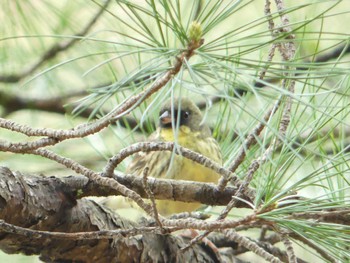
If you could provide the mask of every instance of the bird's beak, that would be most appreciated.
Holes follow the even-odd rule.
[[[171,113],[169,111],[165,111],[159,118],[161,123],[164,125],[171,123],[172,119]]]

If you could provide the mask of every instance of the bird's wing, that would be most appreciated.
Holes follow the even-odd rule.
[[[151,152],[139,152],[135,154],[133,160],[128,166],[126,172],[131,174],[138,175],[142,175],[145,168],[148,167],[149,171],[148,175],[152,177],[157,177],[157,178],[161,177],[174,178],[174,176],[178,171],[181,167],[181,161],[177,158],[171,158],[175,156],[174,153],[167,151],[153,151]],[[147,141],[154,142],[160,142],[164,140],[160,140],[159,131],[158,130],[150,135]]]

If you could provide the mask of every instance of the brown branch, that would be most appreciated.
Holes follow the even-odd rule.
[[[226,205],[230,200],[232,195],[236,193],[238,187],[228,187],[223,191],[217,191],[216,185],[209,183],[204,183],[191,181],[187,181],[167,179],[163,179],[148,177],[148,186],[156,199],[165,200],[171,200],[187,202],[195,202],[208,205]],[[61,180],[77,191],[79,190],[79,198],[89,196],[101,196],[120,195],[120,193],[108,187],[101,186],[83,176],[70,176],[68,177],[63,177]],[[143,181],[142,177],[138,176],[118,174],[114,174],[113,178],[121,184],[138,193],[141,197],[146,198],[148,197],[143,186]],[[237,202],[237,208],[251,208],[246,202],[241,201]],[[251,201],[247,195],[241,199],[251,203]]]
[[[255,145],[257,141],[256,139],[260,134],[264,128],[269,119],[275,114],[280,105],[281,101],[279,99],[274,106],[263,116],[263,121],[259,123],[247,137],[240,149],[238,155],[229,167],[228,170],[234,173],[234,172],[244,160],[246,156],[246,152],[251,146]],[[247,190],[253,174],[259,166],[254,161],[251,165],[247,173],[248,175],[243,183],[244,184],[240,184],[241,187],[240,191],[242,194]],[[219,181],[218,187],[220,191],[225,188],[230,178],[226,176],[226,178],[222,176]],[[228,213],[234,205],[237,199],[232,199],[232,203],[226,210],[223,215]]]
[[[236,242],[242,246],[243,246],[249,250],[260,256],[269,262],[277,263],[281,263],[283,262],[279,260],[280,259],[269,253],[264,249],[262,248],[256,243],[252,241],[248,238],[237,233],[237,232],[230,230],[226,230],[222,232],[230,239]]]
[[[277,145],[282,142],[280,138],[276,137],[273,143],[269,146],[261,157],[253,161],[249,167],[244,180],[240,185],[238,190],[226,207],[221,212],[217,219],[218,220],[224,219],[235,206],[238,200],[246,191],[255,173]],[[233,173],[245,159],[247,150],[258,141],[255,139],[258,137],[268,121],[277,111],[281,104],[281,98],[276,103],[264,116],[264,122],[260,122],[248,136],[245,141],[233,163],[229,166],[229,170]],[[269,53],[269,61],[271,61],[274,55],[275,48],[277,47],[285,61],[289,61],[294,57],[295,51],[295,46],[293,41],[294,37],[292,34],[285,37],[292,40],[290,42],[274,44],[273,45]],[[280,137],[284,136],[290,120],[291,98],[288,97],[280,125],[279,132]],[[283,12],[284,7],[282,1],[276,0],[276,5],[282,21],[284,31],[290,32],[289,21],[288,17]],[[265,14],[268,18],[268,26],[273,38],[274,36],[274,24],[270,9],[270,1],[266,0],[265,10]],[[218,188],[220,190],[225,188],[228,182],[229,177],[222,176],[219,181]],[[210,232],[207,231],[191,240],[189,246],[190,246],[207,236]],[[292,94],[294,91],[295,80],[292,80],[288,88]],[[265,71],[261,72],[260,77],[262,80],[265,75],[267,68]],[[287,82],[284,78],[283,83],[283,87],[286,88]]]
[[[102,177],[98,174],[88,169],[82,165],[70,159],[58,155],[45,149],[37,149],[26,153],[39,155],[57,162],[76,172],[85,176],[95,183],[99,185],[114,189],[133,200],[149,214],[151,214],[153,210],[151,207],[143,202],[140,196],[130,189],[123,186],[116,181],[105,176],[111,176],[116,166],[124,159],[131,154],[141,151],[146,151],[144,152],[159,150],[173,151],[175,144],[170,142],[166,143],[157,142],[159,143],[145,142],[147,143],[140,143],[134,144],[120,151],[118,155],[110,159],[110,160],[106,166],[105,171],[102,173],[105,177]],[[222,175],[229,176],[230,172],[206,157],[183,147],[177,145],[175,153],[180,154],[186,158],[190,159],[207,167]],[[244,195],[242,194],[241,198],[251,201],[254,197],[255,193],[254,190],[247,188]],[[162,188],[162,192],[168,194],[175,193],[175,196],[168,196],[167,199],[176,199],[176,193],[172,190],[174,186],[168,183],[168,187],[169,191],[164,191]],[[235,176],[233,183],[239,187],[242,183]],[[224,190],[220,191],[213,187],[211,193],[224,193]],[[0,146],[0,150],[7,146],[9,149],[11,145],[7,145],[1,142]],[[185,191],[186,194],[179,194],[181,199],[188,195],[191,192]],[[209,194],[210,192],[206,187],[201,190]],[[213,194],[209,195],[213,200],[217,200]],[[179,187],[179,191],[183,191],[184,187]],[[13,152],[16,152],[14,148]]]
[[[267,121],[275,111],[275,108],[271,108],[264,117],[264,122],[260,122],[254,129],[247,137],[244,142],[239,151],[236,158],[228,168],[228,170],[234,173],[239,166],[244,160],[246,156],[246,151],[257,142],[256,138],[258,137],[265,126]],[[219,183],[218,188],[221,190],[225,188],[230,179],[231,178],[225,177],[221,177]]]
[[[28,228],[26,228],[7,223],[3,220],[0,220],[0,232],[4,232],[27,237],[35,239],[50,238],[69,240],[79,240],[102,239],[108,239],[116,237],[120,238],[121,237],[132,236],[151,232],[152,233],[158,233],[157,228],[153,227],[135,227],[133,226],[128,229],[106,230],[95,231],[87,232],[76,232],[72,233],[35,230]],[[172,229],[173,232],[177,229]]]
[[[111,176],[115,168],[127,157],[140,151],[144,152],[159,151],[171,151],[175,150],[175,154],[181,155],[186,158],[190,159],[216,172],[226,178],[233,178],[230,180],[234,183],[240,184],[240,180],[235,176],[232,175],[231,172],[221,166],[210,159],[200,154],[189,149],[183,147],[172,142],[142,142],[133,144],[119,151],[117,155],[109,159],[108,163],[104,169],[103,176]]]
[[[6,152],[19,153],[29,152],[29,151],[37,149],[43,147],[55,144],[59,142],[60,141],[55,138],[43,138],[36,141],[30,142],[11,143],[11,142],[1,140],[0,143],[0,151]],[[1,124],[2,120],[0,117],[0,122]],[[5,122],[9,123],[8,121]]]
[[[344,208],[337,210],[333,208],[329,208],[331,209],[320,211],[314,211],[306,212],[294,213],[287,218],[296,219],[312,219],[320,221],[325,222],[333,223],[343,225],[350,225],[350,209],[346,209]]]
[[[322,248],[316,244],[311,240],[308,239],[303,236],[299,235],[295,233],[290,234],[291,237],[302,242],[306,245],[313,249],[322,256],[322,257],[330,262],[334,263],[338,262],[337,260],[330,255],[329,254],[329,253]]]
[[[24,98],[17,94],[16,95],[10,94],[4,91],[0,91],[0,104],[3,109],[3,116],[8,115],[14,112],[21,110],[33,110],[42,111],[61,114],[70,114],[75,106],[77,104],[71,104],[68,106],[62,106],[67,104],[73,97],[81,96],[88,93],[83,90],[75,92],[66,95],[43,99],[39,99],[35,98],[32,99]],[[118,121],[120,126],[125,128],[136,129],[135,131],[141,132],[148,127],[143,127],[139,122],[139,121],[129,116],[125,116]],[[84,118],[91,118],[94,109],[90,108],[87,108],[80,112],[78,116]],[[142,127],[137,128],[140,124]]]
[[[350,53],[350,46],[347,42],[346,44],[341,44],[337,47],[333,49],[328,52],[324,52],[317,56],[316,57],[316,58],[311,62],[316,63],[326,62],[333,59],[339,58],[339,56],[343,54]],[[305,69],[303,68],[297,68],[300,69]]]
[[[142,182],[143,187],[146,193],[148,198],[151,202],[153,213],[154,218],[162,233],[165,233],[165,231],[160,220],[157,207],[156,204],[154,195],[149,185],[148,181],[148,177],[149,167],[145,167],[143,171],[143,175]]]
[[[28,126],[19,124],[2,118],[0,118],[0,128],[3,128],[30,136],[43,136],[57,139],[50,144],[52,145],[63,140],[75,138],[81,138],[98,132],[105,128],[122,117],[130,111],[137,107],[147,98],[159,90],[179,72],[185,60],[189,60],[194,54],[195,50],[203,44],[203,39],[198,42],[192,42],[188,44],[188,48],[179,56],[171,69],[164,73],[164,75],[155,81],[151,86],[151,87],[129,98],[121,105],[99,120],[91,123],[80,125],[70,130],[58,130],[42,128],[32,128]],[[37,148],[43,147],[35,141],[30,144],[39,146]],[[31,148],[30,150],[37,149],[35,148]],[[16,146],[18,144],[12,143]]]
[[[102,262],[131,262],[135,261],[147,262],[151,261],[172,262],[183,262],[190,257],[195,262],[215,262],[209,251],[199,245],[185,252],[180,252],[185,243],[181,236],[165,235],[160,235],[151,227],[139,227],[133,223],[121,217],[93,201],[86,199],[77,200],[71,199],[74,195],[69,188],[57,179],[40,177],[24,176],[19,173],[15,174],[5,168],[0,168],[0,180],[2,189],[0,196],[1,203],[0,212],[0,249],[8,253],[20,253],[40,255],[41,260],[50,262],[57,261]],[[123,234],[129,235],[138,234],[142,229],[142,235],[125,238]],[[62,238],[67,239],[62,243]]]
[[[3,108],[3,116],[8,115],[14,112],[21,110],[35,110],[48,112],[62,114],[71,114],[73,108],[74,108],[78,105],[76,103],[72,103],[68,106],[62,106],[68,104],[71,99],[75,97],[80,97],[88,93],[84,90],[74,92],[60,96],[42,99],[33,98],[33,99],[28,98],[24,98],[17,94],[9,94],[6,92],[0,90],[0,104]],[[143,132],[147,130],[147,126],[143,126],[139,121],[130,116],[125,116],[117,121],[120,126],[126,128],[133,130],[136,132]],[[87,108],[79,112],[78,116],[84,118],[91,118],[94,111],[94,108]],[[219,102],[222,99],[219,97],[211,97],[210,102],[214,104]],[[201,109],[207,108],[206,102],[200,102],[196,105]],[[110,84],[102,84],[90,89],[95,89],[99,87],[103,87]],[[103,115],[107,114],[106,110],[101,112]]]
[[[156,256],[162,255],[164,251],[171,251],[169,258],[178,254],[174,253],[186,245],[181,238],[168,235],[159,235],[155,227],[138,227],[133,224],[116,217],[92,201],[85,199],[74,201],[74,190],[54,178],[43,178],[11,174],[9,170],[2,168],[0,180],[1,185],[6,185],[9,189],[1,191],[2,205],[0,211],[0,219],[5,219],[7,223],[0,223],[0,229],[8,234],[0,240],[0,247],[8,253],[16,253],[26,248],[27,253],[40,254],[43,261],[51,258],[68,259],[72,257],[83,261],[88,257],[92,260],[100,257],[110,261],[112,257],[120,260],[128,255],[144,253],[150,249],[157,249]],[[205,228],[220,227],[226,228],[234,225],[238,226],[255,220],[255,216],[249,216],[238,221],[228,220],[221,222],[211,222],[207,223],[196,220],[163,220],[167,225],[163,227],[171,232],[189,225]],[[131,242],[140,249],[135,250],[134,246],[127,246],[123,236],[135,235],[142,232],[142,236],[137,239],[139,243]],[[208,253],[202,250],[197,251],[200,246],[196,245],[187,251],[181,253]],[[7,247],[9,237],[18,241],[16,246]],[[174,242],[178,248],[174,251],[167,247]],[[106,242],[105,238],[114,238],[113,247],[111,242]],[[22,211],[20,217],[10,209]],[[61,238],[68,240],[63,245],[59,245]],[[41,198],[36,195],[28,195],[31,192],[41,194]],[[89,253],[81,253],[89,246]],[[146,241],[149,247],[141,246]],[[22,227],[30,227],[31,231]],[[77,245],[76,240],[82,240]],[[30,198],[22,199],[26,195]],[[59,219],[59,224],[55,223]],[[176,224],[180,226],[171,226]],[[120,247],[124,249],[115,249]],[[104,254],[103,258],[100,253]]]
[[[0,209],[0,219],[4,219],[9,223],[19,226],[28,227],[33,222],[39,222],[44,223],[34,218],[46,218],[45,214],[57,210],[53,215],[59,220],[62,218],[67,218],[67,211],[60,211],[62,210],[75,208],[88,200],[84,199],[80,200],[75,200],[75,191],[83,189],[86,182],[81,182],[75,177],[71,177],[72,180],[66,179],[64,184],[56,178],[49,178],[26,176],[18,174],[12,174],[6,168],[0,169],[2,176],[0,179],[0,185],[5,185],[11,190],[11,194],[3,188],[0,194],[0,199],[5,201]],[[243,226],[253,226],[258,227],[267,223],[259,220],[253,214],[239,220],[226,220],[210,222],[199,220],[185,219],[167,220],[165,219],[161,220],[164,231],[172,232],[178,229],[191,228],[195,228],[203,230],[210,230],[230,228],[239,228]],[[153,234],[160,233],[152,228],[142,227],[130,227],[107,233],[108,232],[90,233],[86,234],[85,239],[96,238],[105,238],[117,235],[120,239],[120,234],[127,235],[132,235],[142,230],[146,233],[150,232]],[[55,230],[48,226],[53,223],[52,219],[47,219],[46,225],[48,230],[56,232],[62,232],[62,230]],[[153,179],[149,178],[148,185],[153,192]],[[143,177],[138,177],[140,188],[144,188],[142,186]],[[74,237],[67,237],[63,234],[56,234],[60,237],[69,239]],[[32,206],[23,207],[23,202],[29,202]],[[85,234],[77,233],[78,239],[83,238]],[[227,193],[226,199],[230,199],[232,193]],[[31,195],[25,194],[28,191],[37,194]],[[133,184],[133,180],[130,176],[129,184]],[[76,229],[68,232],[82,232]],[[32,228],[40,230],[46,230],[46,228]],[[17,212],[10,211],[22,211],[19,217]],[[33,239],[39,238],[31,237],[30,242],[33,243]],[[83,231],[94,231],[97,229],[91,229]],[[30,197],[23,200],[22,196]],[[46,202],[46,205],[41,204],[41,201]],[[25,213],[31,213],[30,217]],[[189,186],[193,182],[188,182]],[[14,197],[19,199],[15,201]],[[46,233],[37,233],[41,235]],[[38,207],[41,209],[39,212]],[[11,202],[6,200],[12,200]]]
[[[281,238],[282,241],[286,249],[286,250],[288,257],[288,263],[297,263],[297,258],[295,254],[293,246],[291,240],[289,239],[289,235],[286,233],[282,233]]]
[[[229,239],[224,235],[220,233],[211,233],[208,237],[209,240],[215,244],[218,248],[225,247],[225,248],[229,247],[233,249],[235,255],[239,255],[248,252],[250,252],[250,250],[242,246],[241,246],[236,242],[230,239]],[[249,239],[260,247],[264,249],[264,250],[278,258],[282,261],[284,262],[288,262],[288,256],[286,252],[274,246],[272,246],[276,243],[280,242],[281,240],[279,235],[275,234],[279,237],[277,239],[275,238],[270,241],[271,240],[262,241],[258,241],[249,237],[246,237]],[[300,263],[307,263],[307,262],[301,259],[302,258],[297,258],[297,262]]]
[[[54,161],[61,164],[70,169],[76,172],[85,176],[99,185],[107,187],[110,187],[115,190],[119,192],[124,196],[129,198],[136,202],[147,214],[152,215],[153,213],[152,207],[148,204],[144,202],[140,195],[114,180],[110,178],[106,178],[99,175],[99,174],[68,158],[63,157],[56,154],[55,153],[45,149],[37,149],[29,153],[39,155],[43,157]]]
[[[284,137],[290,122],[290,116],[292,100],[288,95],[287,100],[279,127],[279,137],[275,137],[273,143],[269,146],[261,157],[253,161],[249,167],[245,177],[244,183],[240,187],[243,193],[250,183],[254,174],[263,162],[265,162],[267,158],[278,144],[283,143],[282,138]],[[286,39],[290,39],[291,41],[284,43],[273,44],[268,57],[269,61],[271,61],[276,47],[278,48],[284,60],[289,61],[294,57],[295,53],[294,35],[290,34],[285,37]],[[291,32],[288,16],[284,14],[284,5],[282,0],[275,0],[276,4],[283,25],[282,32]],[[293,80],[294,73],[284,73],[288,78],[282,80],[282,87],[288,90],[291,94],[295,92],[294,91],[295,80]],[[265,14],[268,18],[268,26],[273,38],[275,34],[275,25],[272,18],[270,8],[270,1],[266,0],[265,10]],[[234,171],[241,163],[245,157],[244,147],[242,147],[238,157],[230,167],[230,171]],[[278,100],[274,108],[265,114],[265,122],[275,113],[281,104],[281,100]],[[237,200],[233,199],[221,214],[221,216],[226,216],[233,207],[236,201]],[[265,124],[260,123],[253,132],[252,135],[258,136]],[[255,136],[253,139],[249,140],[247,138],[245,147],[256,143]],[[263,78],[266,71],[263,71],[259,77]],[[287,69],[290,67],[286,66],[284,67]]]
[[[245,192],[253,178],[253,176],[260,166],[266,159],[276,145],[282,141],[275,139],[273,143],[269,146],[261,157],[253,161],[249,167],[244,180],[240,185],[238,190],[226,207],[223,210],[218,217],[217,220],[221,220],[227,217],[229,213],[235,206],[239,197]],[[267,112],[264,117],[264,122],[259,123],[253,131],[247,138],[238,155],[229,168],[230,172],[234,172],[244,160],[246,155],[246,150],[257,142],[256,139],[270,118],[274,115],[281,104],[281,99],[279,99],[274,107]],[[294,42],[289,42],[291,43],[276,44],[282,56],[285,60],[289,60],[294,56],[295,50]],[[291,103],[291,100],[289,96],[280,125],[279,133],[284,136],[289,123]],[[280,13],[281,19],[287,32],[289,29],[289,21],[287,16],[282,13],[283,5],[283,1],[276,0],[276,4]],[[266,0],[265,13],[269,19],[269,29],[273,37],[274,23],[270,11],[270,4],[269,0]],[[190,246],[207,236],[211,231],[207,231],[191,240],[189,246]],[[228,181],[228,177],[220,177],[218,188],[220,189],[224,189]],[[275,46],[273,46],[270,51],[269,58],[271,61],[275,50]],[[292,80],[289,90],[293,93],[295,82]],[[261,80],[265,76],[266,68],[260,75]],[[287,82],[283,79],[284,88]],[[295,39],[292,37],[288,36],[288,38]]]
[[[174,219],[163,219],[162,222],[164,226],[171,227],[179,227],[183,229],[187,229],[190,228],[199,230],[214,231],[221,229],[231,229],[242,225],[249,224],[263,224],[267,222],[258,218],[257,218],[255,214],[252,214],[238,220],[227,219],[220,221],[206,221],[190,218],[172,220]]]
[[[247,137],[240,149],[236,159],[231,164],[228,169],[232,172],[234,173],[239,166],[244,160],[246,156],[246,151],[250,149],[251,146],[255,145],[257,141],[256,139],[260,134],[264,128],[266,124],[271,117],[276,111],[278,108],[279,103],[276,107],[271,108],[265,115],[264,114],[263,121],[259,122],[255,128],[253,130]]]
[[[153,209],[141,199],[141,197],[133,191],[114,180],[109,178],[103,177],[70,159],[59,156],[54,153],[44,149],[33,150],[33,153],[44,157],[59,163],[76,172],[84,175],[95,183],[99,185],[114,189],[124,195],[132,199],[149,214],[152,214]],[[121,152],[116,158],[111,158],[113,160],[122,161],[121,157],[124,158],[134,152],[141,150],[173,150],[173,143],[138,143],[136,148],[132,145]],[[179,150],[184,157],[189,158],[208,167],[221,174],[227,171],[207,158],[201,155],[179,146]],[[170,187],[171,191],[164,192],[164,187],[161,192],[170,194],[171,193],[177,193],[173,191],[174,186],[168,183],[168,188]],[[218,191],[213,187],[211,193],[223,193],[226,191]],[[114,169],[113,161],[112,160],[109,165],[112,172]],[[210,191],[206,188],[200,190],[210,194]],[[206,196],[212,198],[212,200],[217,200],[214,195]],[[183,194],[179,194],[180,198],[189,197]],[[179,192],[183,191],[184,187],[179,186]],[[177,197],[171,196],[166,197],[172,199]],[[185,193],[189,194],[188,188]],[[239,181],[235,182],[239,185]],[[251,196],[252,192],[247,196]],[[155,193],[157,191],[151,190]],[[253,200],[250,197],[249,200]]]

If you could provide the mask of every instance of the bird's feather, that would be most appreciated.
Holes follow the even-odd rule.
[[[202,120],[202,116],[199,110],[194,103],[186,99],[182,99],[179,105],[177,100],[172,104],[168,102],[163,107],[161,111],[168,110],[178,111],[177,106],[181,105],[180,111],[188,111],[191,115],[184,121],[180,119],[180,125],[177,129],[172,127],[159,127],[155,133],[150,136],[149,141],[170,142],[175,142],[184,147],[192,150],[203,155],[222,165],[222,158],[220,148],[216,140],[211,136],[210,129],[205,124],[201,124]],[[142,176],[145,167],[149,168],[149,176],[159,178],[169,178],[179,180],[186,180],[204,182],[217,182],[219,176],[216,172],[180,155],[167,151],[154,151],[145,153],[141,152],[135,155],[134,159],[128,167],[126,172],[129,173]],[[200,204],[186,203],[177,201],[159,200],[157,204],[158,211],[162,214],[169,215],[169,214],[188,211],[189,212],[200,207]],[[176,114],[172,116],[176,119]]]

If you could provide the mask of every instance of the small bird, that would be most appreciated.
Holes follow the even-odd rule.
[[[191,100],[184,98],[174,98],[176,99],[167,101],[161,106],[159,121],[159,126],[155,132],[149,137],[148,141],[171,142],[175,142],[184,147],[190,149],[207,157],[221,165],[222,159],[220,148],[217,142],[212,136],[209,127],[204,123],[202,123],[202,115],[200,110]],[[142,176],[145,167],[149,168],[148,176],[158,178],[167,178],[181,180],[186,180],[204,182],[217,182],[219,176],[216,172],[180,155],[175,155],[171,152],[165,151],[155,151],[146,153],[141,152],[135,155],[134,159],[128,167],[126,172],[132,174]],[[156,203],[158,211],[163,215],[168,215],[176,213],[193,211],[202,205],[198,203],[187,203],[178,201],[162,200],[158,200]],[[177,124],[179,128],[175,128]]]

